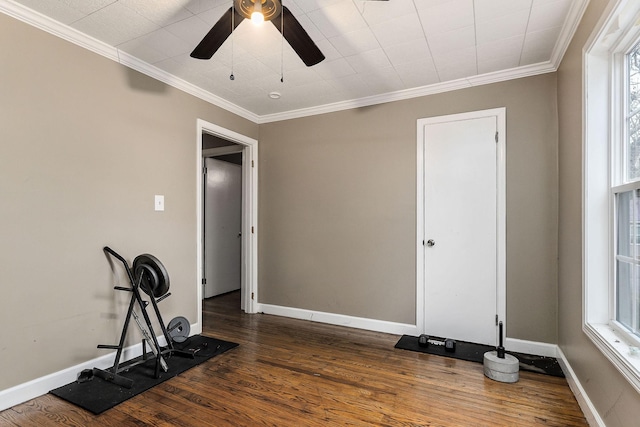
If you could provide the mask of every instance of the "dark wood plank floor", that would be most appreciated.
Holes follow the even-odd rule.
[[[212,359],[98,416],[93,415],[51,395],[45,395],[0,413],[0,426],[40,427],[64,425],[71,426],[542,426],[587,426],[584,416],[564,379],[520,371],[520,382],[513,384],[499,383],[484,377],[482,364],[394,349],[398,336],[263,315],[246,315],[240,311],[239,292],[204,301],[204,335],[240,343],[238,347]]]

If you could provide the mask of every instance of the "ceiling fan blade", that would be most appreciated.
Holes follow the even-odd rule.
[[[232,22],[234,30],[244,19],[232,6],[218,21],[205,36],[192,52],[189,56],[199,59],[210,59],[222,45],[232,32]]]
[[[325,57],[307,33],[299,22],[288,9],[289,8],[282,6],[282,17],[277,17],[271,21],[282,34],[293,49],[307,66],[312,66],[322,61]],[[284,20],[284,33],[282,28]]]

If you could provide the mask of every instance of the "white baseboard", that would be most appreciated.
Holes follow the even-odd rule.
[[[202,334],[202,322],[198,321],[198,322],[191,324],[190,325],[190,336]]]
[[[582,386],[561,349],[558,347],[558,361],[561,366],[571,390],[584,414],[589,426],[594,427],[607,427],[595,408]]]
[[[258,304],[257,309],[258,312],[286,317],[355,328],[400,335],[404,334],[411,335],[415,335],[419,332],[416,325],[405,324],[387,321],[336,314],[274,305],[266,304]]]
[[[546,343],[529,341],[506,337],[504,346],[506,350],[514,352],[532,355],[550,357],[558,357],[558,346],[555,344],[550,344]]]
[[[105,355],[50,374],[16,386],[11,388],[0,391],[0,411],[7,409],[43,395],[47,393],[51,390],[72,382],[76,380],[78,373],[85,369],[89,369],[96,368],[105,369],[113,366],[116,352],[114,351]],[[124,349],[121,358],[121,363],[142,355],[142,344],[138,343]],[[159,345],[166,346],[166,341],[163,336],[157,337]]]
[[[267,304],[257,304],[257,311],[262,313],[298,319],[368,330],[399,335],[405,334],[415,336],[419,334],[419,330],[416,325],[406,324],[366,318],[356,317],[345,315],[315,311],[303,309]],[[511,338],[506,338],[505,343],[505,348],[510,351],[540,356],[553,357],[557,357],[558,345],[545,343],[522,340]]]
[[[415,325],[405,324],[373,319],[356,317],[289,307],[267,304],[258,304],[257,311],[269,314],[298,319],[368,330],[400,335],[404,334],[417,336],[419,333],[419,328]],[[506,338],[505,343],[505,348],[510,351],[540,356],[553,357],[557,357],[557,345],[545,343],[521,340],[512,338]]]

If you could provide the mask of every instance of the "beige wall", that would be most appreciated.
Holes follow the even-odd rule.
[[[582,50],[590,34],[605,8],[608,0],[592,0],[558,72],[559,148],[559,233],[559,344],[592,402],[608,427],[621,427],[637,425],[640,418],[640,396],[591,342],[582,331],[582,163]]]
[[[410,324],[415,324],[416,119],[505,106],[507,110],[507,323],[510,338],[555,343],[557,339],[557,139],[556,80],[554,73],[534,77],[375,106],[263,125],[260,129],[260,224],[259,263],[259,302]]]
[[[196,121],[198,117],[255,138],[259,126],[142,75],[95,54],[0,14],[0,288],[0,322],[2,326],[0,350],[0,390],[46,375],[108,353],[95,348],[98,344],[117,344],[127,296],[113,291],[114,280],[102,247],[108,244],[131,262],[140,253],[151,253],[161,260],[170,274],[172,296],[160,303],[165,322],[180,314],[196,322]],[[153,212],[154,194],[165,194],[166,211]]]
[[[112,291],[114,280],[101,246],[109,245],[129,259],[143,252],[155,254],[170,271],[172,296],[160,305],[166,320],[180,314],[196,320],[196,219],[195,162],[196,118],[200,118],[260,140],[259,249],[259,302],[404,323],[415,323],[416,119],[503,106],[507,107],[507,321],[510,338],[554,343],[557,339],[557,146],[556,75],[550,74],[388,104],[263,125],[259,126],[1,14],[0,17],[0,237],[1,282],[0,319],[3,325],[20,325],[17,329],[5,328],[0,353],[0,365],[16,367],[0,375],[0,390],[106,354],[94,346],[117,341],[127,296]],[[166,212],[153,212],[153,194],[165,194]]]
[[[406,323],[415,322],[415,229],[416,119],[501,106],[507,106],[507,319],[510,337],[543,342],[558,342],[590,398],[608,426],[632,426],[640,416],[640,397],[582,333],[581,233],[582,143],[581,49],[608,1],[593,0],[556,76],[552,74],[354,110],[263,125],[259,126],[101,57],[0,14],[0,322],[2,329],[0,391],[105,354],[94,346],[117,341],[127,297],[112,290],[114,279],[101,246],[110,245],[130,260],[139,253],[152,253],[162,260],[170,273],[172,296],[160,305],[166,320],[180,314],[196,320],[196,230],[195,153],[197,117],[260,140],[260,213],[259,302]],[[152,209],[153,194],[165,194],[167,211],[158,214]]]

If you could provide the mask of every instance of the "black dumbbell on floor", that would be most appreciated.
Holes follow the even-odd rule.
[[[428,347],[429,345],[444,346],[446,352],[455,352],[456,346],[456,341],[448,338],[444,340],[438,340],[430,338],[427,334],[421,334],[418,339],[418,343],[420,347]]]

